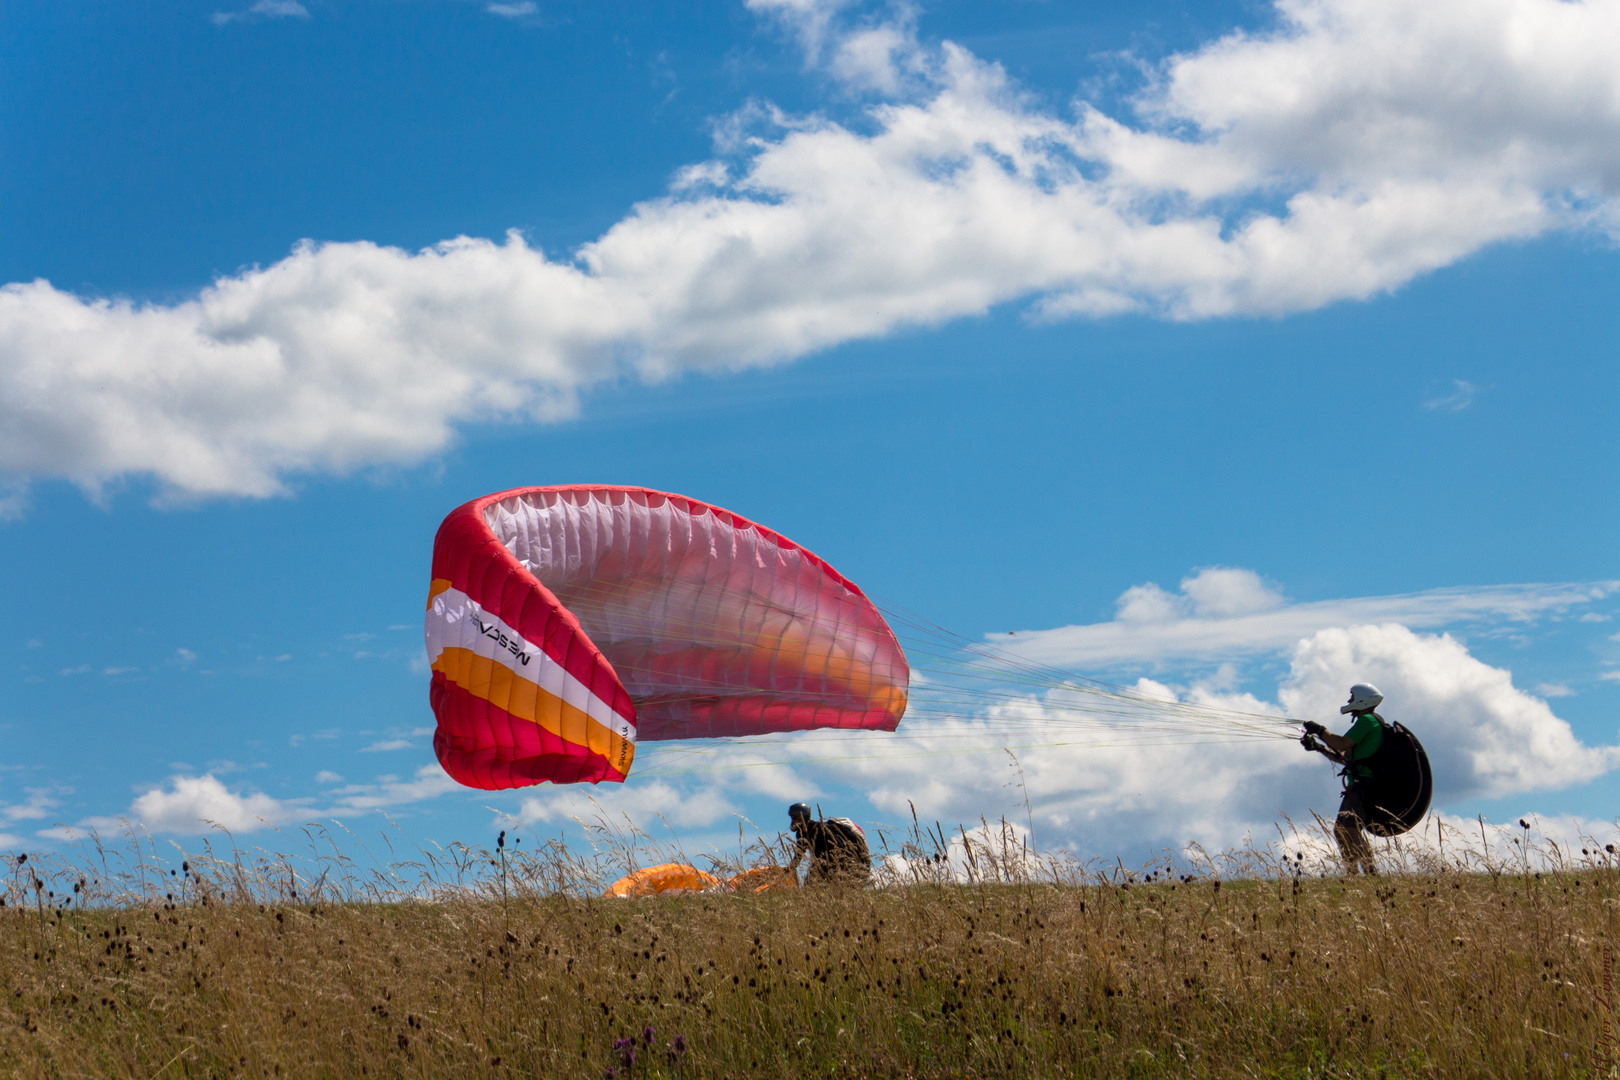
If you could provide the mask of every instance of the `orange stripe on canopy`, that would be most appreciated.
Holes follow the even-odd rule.
[[[587,748],[614,763],[622,775],[628,771],[634,755],[634,746],[583,711],[537,685],[519,677],[505,665],[460,647],[451,647],[443,650],[432,666],[449,680],[474,696],[490,702],[513,716],[533,723],[568,742]]]
[[[431,583],[430,591],[427,603],[428,610],[431,610],[433,601],[439,595],[453,587],[453,583],[448,578],[434,578]]]

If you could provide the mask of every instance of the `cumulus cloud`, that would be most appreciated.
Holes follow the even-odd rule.
[[[684,790],[663,780],[631,785],[558,786],[524,799],[516,812],[505,819],[519,825],[548,824],[577,820],[589,823],[626,821],[647,829],[661,821],[681,828],[704,828],[740,812],[719,790],[707,785]]]
[[[582,388],[628,375],[650,378],[778,363],[844,341],[942,322],[1021,299],[1049,319],[1137,310],[1177,319],[1294,312],[1384,292],[1493,243],[1566,228],[1614,231],[1620,170],[1620,69],[1611,62],[1620,0],[1439,0],[1281,0],[1271,30],[1231,34],[1160,62],[1125,120],[1080,101],[1070,114],[1043,109],[998,69],[954,44],[919,41],[908,7],[878,20],[812,0],[754,0],[753,8],[785,18],[805,40],[807,56],[852,93],[873,95],[849,122],[751,107],[722,125],[717,159],[683,171],[675,184],[570,256],[550,256],[522,240],[455,239],[415,253],[365,243],[303,244],[282,262],[220,278],[194,298],[166,306],[75,295],[38,280],[0,288],[0,470],[17,477],[66,477],[90,489],[126,474],[151,475],[173,497],[280,494],[290,476],[422,461],[449,445],[459,424],[496,420],[548,420],[574,415]],[[27,494],[13,485],[0,508],[16,514]]]
[[[881,862],[891,880],[902,882],[936,882],[944,880],[966,883],[984,880],[1018,880],[1027,875],[1040,877],[1046,863],[1033,847],[1028,828],[1013,822],[1000,821],[993,825],[987,822],[970,829],[964,826],[954,835],[948,834],[942,851],[937,842],[922,845],[922,858],[898,852],[886,855]]]
[[[1417,593],[1293,603],[1251,570],[1218,567],[1202,569],[1182,580],[1177,594],[1150,583],[1129,588],[1117,599],[1115,620],[1043,630],[1021,630],[1013,640],[996,639],[998,647],[1047,664],[1082,669],[1100,665],[1241,657],[1282,651],[1324,628],[1395,622],[1411,627],[1432,628],[1467,622],[1530,624],[1543,617],[1556,616],[1620,593],[1620,581],[1434,589]]]
[[[165,784],[139,793],[127,811],[119,817],[90,817],[71,827],[42,830],[38,835],[70,841],[89,829],[106,830],[122,828],[127,821],[151,831],[187,835],[203,834],[218,826],[236,834],[339,815],[357,815],[388,807],[406,805],[463,790],[436,765],[420,767],[408,781],[385,775],[368,784],[352,784],[324,791],[319,805],[312,798],[278,799],[260,792],[230,789],[210,771],[201,776],[175,775]],[[324,769],[314,779],[323,786],[342,782],[342,776]]]
[[[261,793],[234,793],[210,773],[198,777],[177,776],[171,778],[167,788],[157,787],[137,796],[126,816],[151,831],[181,834],[197,834],[207,832],[216,825],[236,834],[291,821],[308,812],[295,804],[286,803]],[[96,819],[85,824],[100,827],[115,825],[114,820]]]
[[[1047,699],[1033,697],[996,708],[987,719],[965,719],[949,724],[952,753],[889,754],[879,749],[840,767],[878,809],[900,822],[908,822],[913,806],[923,820],[970,824],[985,816],[1021,823],[1032,818],[1035,843],[1043,849],[1064,848],[1086,854],[1152,845],[1180,846],[1193,841],[1218,848],[1237,842],[1247,830],[1275,821],[1282,812],[1337,800],[1335,781],[1319,761],[1313,762],[1292,741],[1255,739],[1191,732],[1172,735],[1159,728],[1144,734],[1076,722],[1073,712]],[[1018,746],[1022,786],[1018,788],[1012,763],[1000,747]],[[1138,690],[1174,698],[1168,688],[1139,684]],[[1027,729],[1014,736],[1002,724],[1022,718]],[[1238,704],[1260,712],[1266,706],[1251,699]],[[1201,693],[1199,699],[1214,704],[1221,696]]]

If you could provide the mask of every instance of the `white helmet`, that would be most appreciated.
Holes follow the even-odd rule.
[[[1384,700],[1382,694],[1373,686],[1369,684],[1359,683],[1350,687],[1348,703],[1340,708],[1341,714],[1358,714],[1374,710]]]

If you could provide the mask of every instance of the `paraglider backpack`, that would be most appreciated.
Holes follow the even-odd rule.
[[[864,835],[864,830],[854,821],[846,817],[836,817],[825,820],[824,825],[834,850],[864,858],[868,857],[868,848]]]
[[[1400,723],[1387,721],[1374,713],[1384,732],[1380,747],[1371,756],[1347,764],[1347,772],[1364,767],[1370,772],[1367,777],[1353,779],[1353,786],[1363,791],[1366,830],[1382,838],[1400,835],[1414,827],[1426,813],[1432,797],[1432,777],[1426,753],[1416,736]]]

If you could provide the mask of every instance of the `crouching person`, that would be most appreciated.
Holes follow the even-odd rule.
[[[814,819],[808,805],[800,803],[789,807],[790,824],[796,839],[794,856],[786,869],[796,877],[799,864],[807,853],[811,860],[805,879],[806,884],[831,884],[863,886],[870,882],[870,856],[863,830],[849,818]]]

